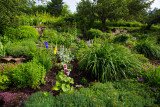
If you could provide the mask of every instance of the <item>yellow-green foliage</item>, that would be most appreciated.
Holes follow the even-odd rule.
[[[30,38],[38,38],[39,35],[37,30],[36,29],[31,27],[32,26],[19,26],[18,28],[6,27],[4,31],[4,36],[6,36],[11,40],[16,40],[17,38],[17,40],[21,39]]]

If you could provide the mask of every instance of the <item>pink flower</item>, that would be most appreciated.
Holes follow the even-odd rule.
[[[4,69],[3,67],[2,70]]]
[[[139,77],[138,80],[139,81],[140,81]]]
[[[65,64],[63,65],[64,69],[67,69],[67,65]]]
[[[67,75],[64,75],[65,78]]]
[[[66,72],[69,77],[70,72]]]
[[[153,91],[156,91],[156,88],[153,88]]]
[[[138,73],[137,76],[139,76]]]
[[[64,69],[64,72],[68,72],[68,69]]]
[[[140,80],[143,81],[143,79]]]
[[[133,70],[136,71],[136,69]]]
[[[143,69],[146,71],[148,69]]]

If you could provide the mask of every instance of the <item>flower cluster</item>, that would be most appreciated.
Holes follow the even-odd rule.
[[[21,101],[22,102],[29,96],[26,94],[21,93],[19,94],[15,93],[3,92],[5,93],[0,93],[0,99],[4,99],[2,100],[6,103],[4,104],[16,104],[20,102]]]
[[[71,70],[69,69],[67,69],[67,65],[65,64],[63,64],[64,72],[67,74],[63,76],[65,77],[68,76],[69,76]]]

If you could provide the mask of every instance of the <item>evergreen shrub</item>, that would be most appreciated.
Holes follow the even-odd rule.
[[[97,29],[93,29],[91,28],[88,32],[86,36],[87,36],[88,39],[92,39],[96,37],[97,38],[102,37],[104,35],[103,32]]]

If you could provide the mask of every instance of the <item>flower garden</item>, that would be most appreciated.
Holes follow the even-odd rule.
[[[85,34],[79,29],[75,22],[71,27],[62,17],[55,18],[39,14],[39,16],[31,16],[33,17],[26,16],[27,20],[23,20],[23,16],[19,17],[21,25],[16,28],[11,27],[7,27],[3,30],[4,36],[0,38],[0,106],[7,107],[75,107],[145,107],[156,107],[160,106],[160,68],[159,64],[160,58],[160,27],[153,26],[152,30],[148,31],[146,30],[142,30],[143,26],[142,24],[137,25],[136,28],[132,27],[114,27],[119,33],[110,30],[108,31],[102,31],[95,28],[88,29]],[[45,28],[41,33],[34,27],[36,26],[40,28],[45,26]],[[16,58],[25,58],[25,61],[16,62]],[[128,32],[123,32],[126,28]],[[42,20],[42,24],[38,23]]]

